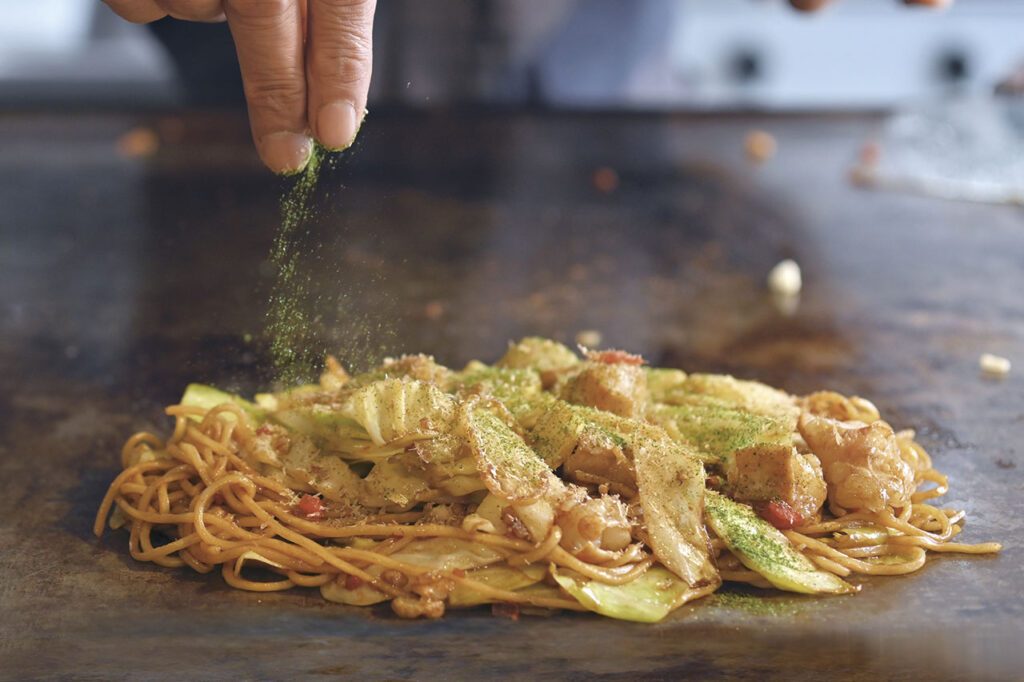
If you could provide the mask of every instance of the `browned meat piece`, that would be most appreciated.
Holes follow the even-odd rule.
[[[727,482],[726,491],[732,499],[753,504],[780,500],[787,503],[804,522],[817,516],[826,498],[827,488],[820,466],[815,458],[798,453],[792,445],[772,444],[763,444],[741,449],[733,453],[725,467]]]
[[[566,477],[582,484],[607,484],[610,491],[628,498],[636,497],[635,472],[632,463],[623,451],[619,443],[603,430],[593,426],[587,426],[581,432],[576,446],[563,463],[563,470]]]
[[[626,417],[638,417],[643,415],[647,400],[646,377],[640,365],[627,363],[586,362],[581,370],[566,381],[560,390],[560,397],[571,403],[592,407]]]

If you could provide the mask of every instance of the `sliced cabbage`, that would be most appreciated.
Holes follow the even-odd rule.
[[[646,376],[649,399],[653,402],[661,402],[668,393],[683,386],[687,377],[686,373],[679,369],[661,368],[655,368],[644,366],[643,370]]]
[[[548,407],[537,420],[530,434],[531,441],[536,452],[547,464],[553,470],[562,464],[576,446],[587,422],[578,409],[561,400],[557,400]]]
[[[350,452],[365,448],[372,444],[366,431],[359,423],[339,412],[336,406],[325,404],[315,404],[307,406],[293,407],[272,413],[272,420],[295,432],[309,436],[324,448],[341,452]]]
[[[493,588],[511,591],[515,591],[539,583],[544,577],[547,572],[547,565],[533,564],[515,568],[502,563],[469,571],[466,577]],[[488,603],[492,603],[494,599],[471,588],[462,584],[456,584],[455,589],[448,595],[448,603],[454,607],[465,607]]]
[[[518,343],[510,346],[508,351],[497,363],[498,367],[517,368],[529,368],[542,372],[567,368],[580,363],[579,357],[568,347],[555,341],[538,337],[528,337],[523,339]]]
[[[758,573],[779,589],[802,593],[819,593],[838,594],[854,592],[858,589],[831,573],[820,569],[795,549],[786,536],[761,518],[748,506],[734,501],[709,489],[706,493],[707,520],[710,526],[747,568]]]
[[[183,406],[198,407],[208,410],[225,403],[232,403],[240,407],[254,425],[259,425],[266,421],[267,415],[266,411],[258,405],[239,396],[204,384],[193,383],[188,385],[180,401]],[[197,416],[190,417],[198,422],[202,419]]]
[[[362,494],[359,499],[362,504],[372,507],[396,507],[403,510],[410,508],[413,504],[430,499],[431,487],[416,466],[409,466],[418,462],[413,454],[403,454],[376,463],[362,482]]]
[[[620,585],[612,585],[589,579],[574,572],[566,570],[559,572],[552,569],[552,575],[561,587],[587,608],[602,615],[623,620],[649,623],[658,622],[676,608],[701,593],[670,571],[660,566],[652,566],[646,573],[631,582]]]
[[[449,388],[453,391],[460,389],[485,393],[505,403],[520,401],[540,393],[542,389],[541,379],[537,371],[530,368],[493,367],[478,361],[473,361],[461,372],[452,376]]]
[[[653,405],[648,408],[647,417],[660,426],[675,440],[693,447],[704,462],[723,463],[737,450],[763,443],[791,443],[796,429],[796,413],[790,417],[770,417],[735,408],[706,405]]]
[[[418,437],[429,437],[438,433],[450,432],[454,424],[456,415],[456,404],[454,399],[433,385],[413,380],[397,379],[386,379],[375,382],[357,390],[346,399],[339,408],[340,414],[358,423],[365,431],[373,443],[378,446],[392,443],[400,439],[414,440]]]
[[[261,554],[255,551],[246,551],[236,559],[234,569],[234,575],[239,575],[247,562],[252,562],[264,567],[268,566],[280,569],[285,569],[286,567],[278,562],[273,561],[265,557]]]
[[[700,397],[717,399],[729,405],[757,414],[774,417],[794,418],[799,412],[794,396],[757,381],[741,380],[728,375],[702,374],[690,374],[681,388],[670,390],[662,401],[672,404],[692,404],[696,400],[699,404]]]
[[[323,387],[318,384],[305,384],[277,393],[257,393],[254,397],[256,404],[270,412],[286,409],[297,405],[307,405],[314,401],[316,396],[323,395]]]
[[[287,452],[279,457],[283,472],[294,483],[302,483],[301,487],[312,487],[329,499],[341,501],[353,501],[359,498],[362,487],[362,480],[338,455],[320,450],[310,438],[299,434],[293,434],[290,439],[291,443]]]
[[[390,555],[394,559],[434,570],[450,571],[456,569],[467,571],[489,565],[504,559],[504,555],[490,546],[457,538],[443,537],[416,540]]]
[[[461,423],[476,459],[479,473],[488,490],[504,500],[520,502],[538,499],[548,489],[552,475],[544,461],[526,444],[522,438],[498,416],[476,405],[468,404],[462,412]]]
[[[701,587],[722,581],[711,560],[709,539],[703,522],[705,475],[701,461],[698,457],[670,439],[662,430],[650,425],[641,425],[631,437],[638,492],[651,547],[659,560],[692,587]]]
[[[478,544],[455,538],[432,538],[415,540],[408,545],[390,555],[394,559],[433,570],[450,571],[456,569],[467,571],[487,566],[503,559],[503,555],[487,545]],[[348,588],[345,575],[339,578],[324,584],[320,588],[322,596],[329,601],[350,605],[365,606],[391,600],[390,596],[377,590],[369,584],[363,583],[354,588]],[[384,571],[380,566],[371,565],[364,570],[376,578]]]

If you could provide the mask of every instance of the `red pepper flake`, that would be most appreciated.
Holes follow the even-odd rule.
[[[800,525],[803,521],[802,517],[794,511],[790,505],[786,502],[781,500],[775,500],[758,507],[758,511],[761,517],[779,530],[785,530],[793,528]]]
[[[300,499],[298,505],[299,509],[308,519],[317,520],[323,518],[324,510],[323,504],[320,498],[312,495],[303,495]]]
[[[357,589],[365,583],[363,579],[356,575],[347,575],[345,582],[345,588],[349,590],[353,590]]]
[[[640,356],[619,350],[604,350],[602,351],[589,351],[585,354],[590,361],[611,364],[620,364],[641,365],[645,363],[644,359]]]
[[[465,578],[466,574],[465,570],[458,568],[452,569],[452,575],[458,578]]]
[[[262,436],[269,435],[273,433],[272,427],[268,424],[264,424],[256,429],[255,433]]]

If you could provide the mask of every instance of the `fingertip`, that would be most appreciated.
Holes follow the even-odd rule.
[[[791,6],[800,11],[813,12],[818,10],[828,4],[829,0],[789,0]]]
[[[335,101],[322,105],[317,112],[315,120],[312,124],[318,141],[326,148],[333,151],[338,151],[346,149],[353,143],[363,118],[357,114],[357,110],[354,104],[348,101]]]
[[[281,131],[262,136],[257,143],[257,149],[263,163],[274,172],[281,175],[290,175],[303,171],[308,164],[313,152],[313,141],[309,136],[295,132]]]

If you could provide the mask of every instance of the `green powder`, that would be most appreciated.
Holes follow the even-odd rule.
[[[288,385],[300,383],[308,374],[312,342],[308,311],[304,304],[311,283],[299,266],[301,247],[309,233],[312,216],[311,200],[318,183],[320,169],[324,154],[317,144],[304,171],[298,174],[295,184],[285,193],[280,202],[281,225],[271,248],[271,261],[276,271],[276,279],[270,298],[267,329],[273,361],[279,380]]]
[[[714,604],[723,607],[736,610],[752,616],[777,617],[793,617],[802,611],[804,604],[798,603],[798,599],[782,599],[774,598],[768,594],[762,595],[756,595],[748,592],[725,588],[715,593]]]
[[[277,380],[286,385],[295,385],[315,379],[329,351],[351,366],[362,368],[376,363],[388,351],[384,339],[392,337],[393,333],[379,307],[374,316],[358,308],[370,286],[381,292],[383,275],[378,272],[362,273],[356,281],[342,285],[341,264],[330,259],[339,257],[340,250],[324,245],[325,236],[317,232],[319,201],[328,198],[327,192],[317,192],[323,172],[334,169],[340,153],[329,151],[317,144],[305,169],[295,176],[294,184],[283,195],[280,202],[281,223],[272,245],[270,256],[276,275],[269,302],[266,329]],[[329,225],[326,239],[346,241],[347,225]]]

